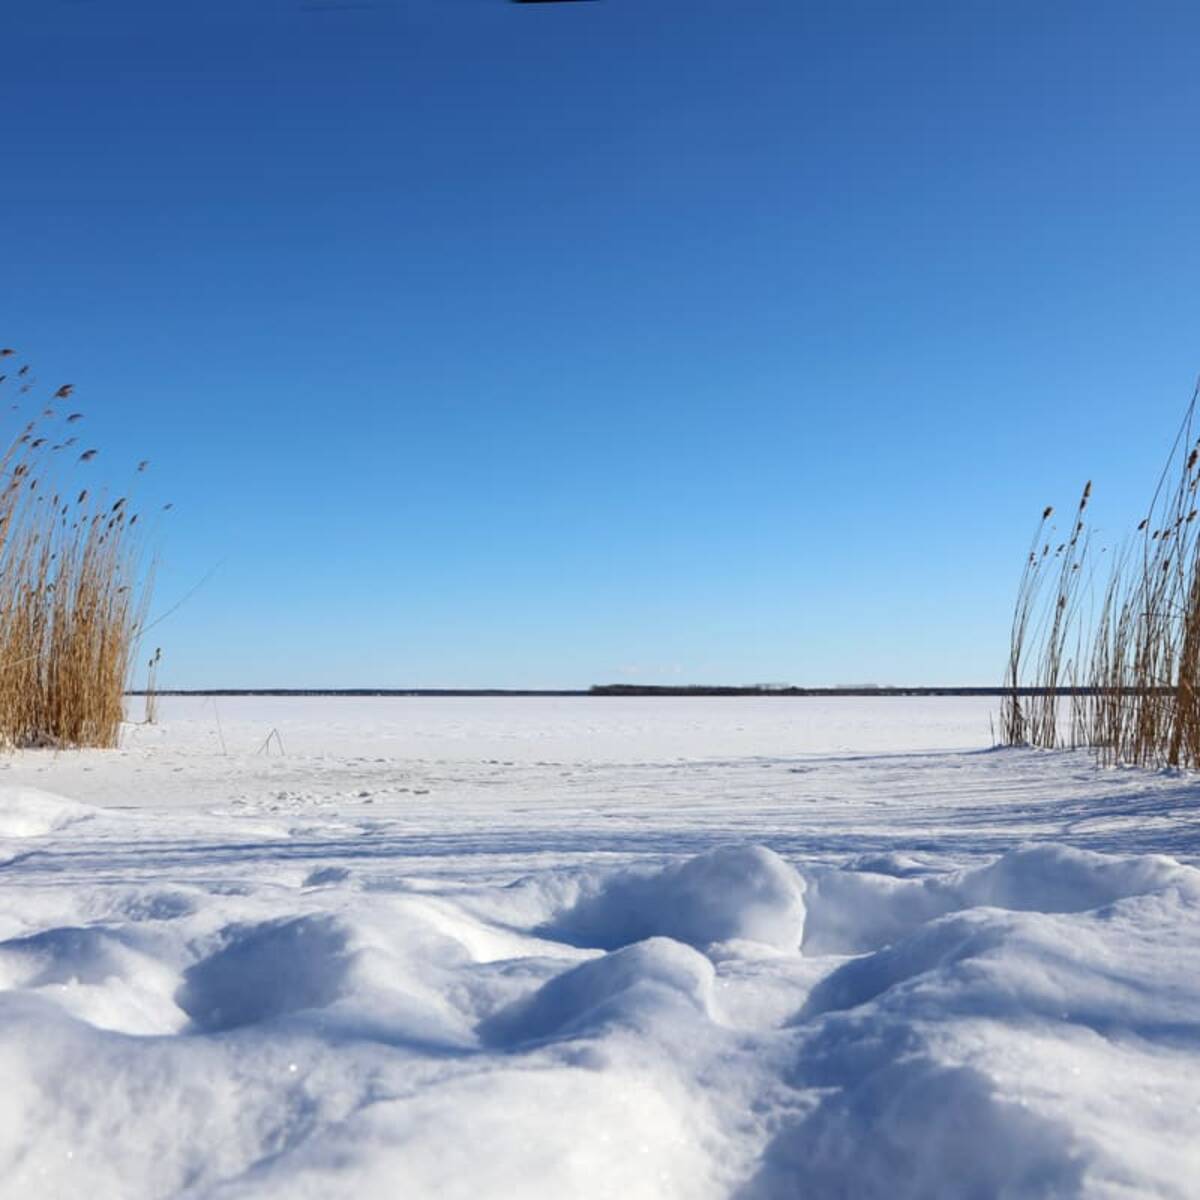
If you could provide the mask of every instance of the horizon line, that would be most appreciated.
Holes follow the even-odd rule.
[[[1014,689],[1000,686],[944,685],[899,685],[824,687],[784,686],[606,684],[580,689],[523,688],[323,687],[233,687],[153,689],[152,694],[162,697],[212,696],[339,697],[453,698],[458,697],[715,697],[764,696],[777,697],[1002,696],[1015,694]],[[1094,695],[1098,689],[1087,687],[1050,689],[1028,686],[1015,689],[1018,696],[1038,696],[1053,693],[1066,697]],[[129,689],[123,694],[133,697],[150,695],[149,689]]]

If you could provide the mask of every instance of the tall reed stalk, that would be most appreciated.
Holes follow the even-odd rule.
[[[162,650],[159,646],[147,664],[147,683],[145,692],[144,723],[150,725],[157,724],[158,715],[157,671],[162,657]]]

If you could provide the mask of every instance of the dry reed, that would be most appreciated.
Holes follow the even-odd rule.
[[[1053,551],[1045,532],[1051,510],[1046,510],[1018,588],[1001,718],[1002,741],[1048,748],[1082,744],[1094,748],[1102,763],[1200,768],[1200,499],[1200,443],[1194,439],[1199,390],[1194,392],[1148,508],[1130,543],[1113,555],[1109,577],[1096,612],[1080,602],[1091,590],[1085,513],[1092,485],[1087,485],[1065,540]],[[1069,735],[1065,736],[1059,726],[1064,695],[1070,699]],[[1058,571],[1051,588],[1049,564],[1057,559]],[[1068,660],[1064,655],[1072,643],[1076,653]]]
[[[115,747],[123,717],[123,699],[149,592],[148,573],[141,569],[138,543],[130,530],[136,518],[124,497],[110,504],[83,487],[73,502],[56,482],[70,469],[60,462],[67,444],[42,431],[58,419],[52,407],[36,407],[42,414],[21,427],[0,455],[0,746]],[[22,381],[18,396],[33,387],[26,364],[16,374]],[[69,383],[52,393],[57,400],[72,395]],[[90,450],[79,459],[88,462],[96,453]],[[78,421],[82,414],[72,413],[65,420]]]

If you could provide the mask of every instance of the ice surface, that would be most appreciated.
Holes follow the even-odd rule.
[[[0,765],[0,1197],[187,1198],[675,1198],[1194,1197],[1200,1163],[1200,785],[1190,776],[1096,769],[1085,755],[989,750],[987,702],[964,700],[603,700],[167,700],[161,727],[128,727],[121,751],[15,754]]]

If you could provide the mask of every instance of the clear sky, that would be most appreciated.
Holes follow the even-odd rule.
[[[1043,504],[1068,504],[1093,476],[1098,524],[1116,531],[1136,521],[1200,366],[1200,6],[1183,2],[628,0],[519,5],[502,0],[2,0],[0,341],[19,348],[45,383],[75,382],[101,477],[119,481],[141,457],[153,461],[144,485],[176,506],[159,531],[158,611],[206,580],[150,637],[164,647],[163,683],[176,686],[585,686],[594,682],[998,683],[1016,574]]]

